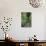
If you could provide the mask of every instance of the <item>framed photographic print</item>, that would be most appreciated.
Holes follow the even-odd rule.
[[[31,17],[32,13],[30,12],[21,12],[21,27],[31,27],[32,25],[31,26],[32,19],[32,15]]]

